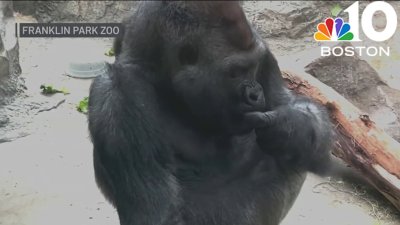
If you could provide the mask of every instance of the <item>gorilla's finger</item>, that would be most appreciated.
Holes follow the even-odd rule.
[[[271,125],[275,124],[276,120],[277,122],[278,115],[278,111],[269,111],[264,113],[263,112],[264,122],[265,120],[265,125]]]
[[[259,128],[275,124],[275,123],[277,120],[278,115],[278,111],[270,111],[266,112],[250,112],[245,114],[245,121],[251,124],[256,128]]]

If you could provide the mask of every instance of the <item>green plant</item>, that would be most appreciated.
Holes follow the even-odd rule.
[[[69,94],[69,92],[66,88],[62,87],[61,89],[54,88],[52,85],[48,85],[42,84],[40,87],[41,90],[42,88],[42,93],[46,95],[51,95],[57,93],[63,93],[64,95]]]
[[[80,101],[77,106],[77,110],[82,113],[87,114],[88,110],[88,105],[89,97],[84,97],[83,100]]]

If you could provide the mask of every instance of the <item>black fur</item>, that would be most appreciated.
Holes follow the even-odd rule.
[[[302,185],[306,170],[325,175],[330,160],[331,128],[327,114],[322,108],[307,98],[294,95],[285,88],[277,62],[263,41],[249,25],[238,2],[159,2],[143,2],[137,11],[126,23],[125,35],[117,39],[117,60],[109,69],[108,75],[97,77],[91,86],[89,106],[89,126],[94,146],[94,164],[97,183],[105,196],[117,207],[121,225],[277,225],[288,212]]]

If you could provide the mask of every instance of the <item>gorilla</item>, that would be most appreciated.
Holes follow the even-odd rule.
[[[325,109],[308,98],[291,93],[285,86],[276,60],[263,40],[248,22],[239,2],[193,2],[147,1],[140,3],[135,13],[124,21],[124,33],[115,40],[116,61],[108,67],[108,74],[97,77],[90,88],[88,124],[94,148],[94,165],[96,181],[103,194],[116,207],[121,225],[277,225],[285,216],[295,200],[308,171],[320,175],[328,175],[332,168],[331,150],[333,133],[329,117]]]

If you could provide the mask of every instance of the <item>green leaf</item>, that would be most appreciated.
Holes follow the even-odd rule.
[[[40,87],[41,90],[42,88],[42,93],[46,95],[48,95],[58,93],[58,90],[53,87],[52,85],[48,85],[42,84]]]
[[[88,110],[88,105],[89,97],[84,97],[83,100],[81,100],[77,106],[77,111],[81,112],[82,113],[87,114]]]
[[[60,91],[62,93],[65,95],[70,94],[69,90],[64,87],[62,87]]]
[[[42,88],[42,94],[47,95],[52,95],[56,93],[63,93],[64,95],[69,94],[69,91],[65,88],[64,87],[60,89],[55,88],[51,85],[42,84],[40,87],[41,90]]]
[[[331,10],[331,15],[335,17],[339,15],[339,14],[342,10],[342,9],[339,4],[336,4]]]
[[[109,57],[115,56],[114,48],[109,49],[107,52],[105,52],[106,57],[107,56],[111,56]]]

